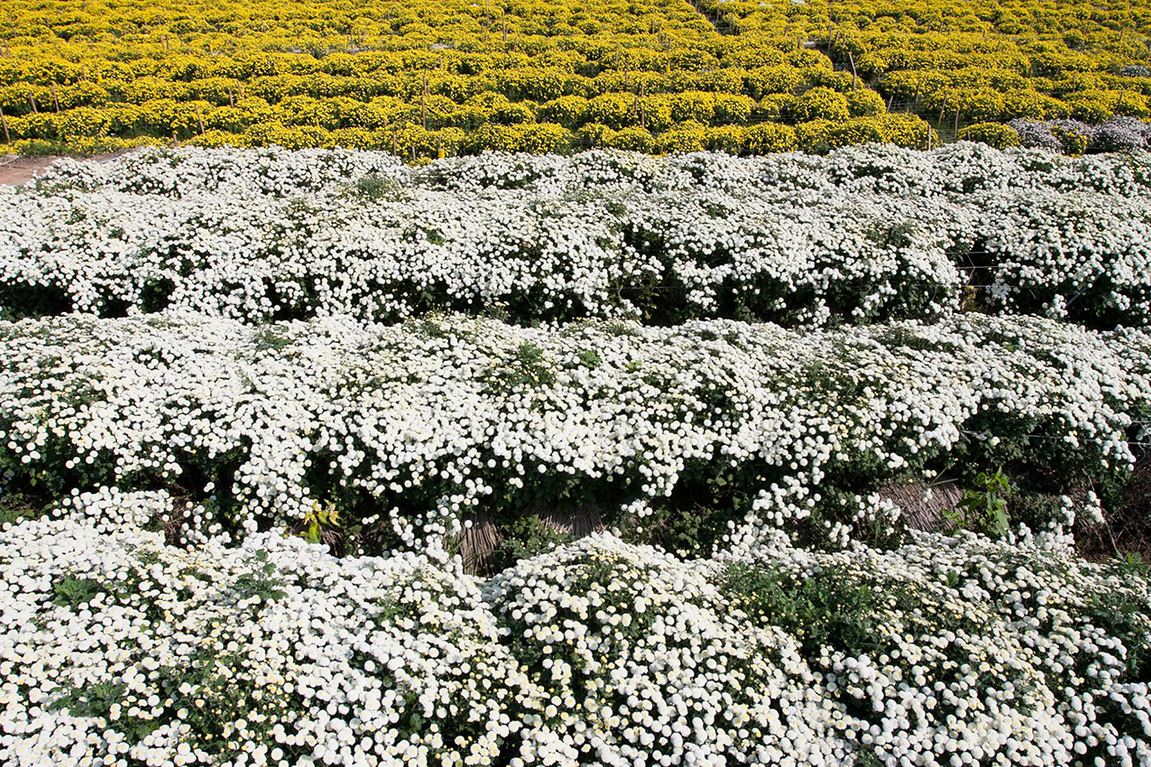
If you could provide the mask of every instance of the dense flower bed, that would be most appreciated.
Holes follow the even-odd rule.
[[[205,146],[347,147],[390,150],[408,157],[430,157],[485,150],[547,152],[596,146],[661,152],[709,149],[761,153],[883,140],[920,147],[939,143],[929,125],[917,115],[887,115],[883,99],[818,51],[795,45],[807,24],[791,30],[785,17],[773,40],[724,37],[685,0],[537,0],[521,4],[392,0],[386,5],[318,0],[190,0],[178,10],[99,0],[58,0],[49,11],[33,2],[9,0],[0,31],[0,151],[105,151],[126,146],[184,141]]]
[[[285,197],[316,192],[337,192],[369,175],[373,181],[394,181],[404,187],[473,192],[491,189],[522,189],[563,194],[586,190],[636,188],[651,192],[712,190],[733,193],[799,192],[843,190],[929,196],[990,190],[1049,188],[1067,192],[1083,190],[1128,196],[1146,195],[1151,183],[1151,161],[1147,153],[1077,157],[1065,157],[1042,151],[997,151],[984,145],[960,141],[926,153],[882,145],[842,148],[822,157],[794,153],[741,159],[718,153],[695,153],[658,157],[622,151],[588,151],[568,156],[494,152],[472,157],[446,158],[415,167],[386,152],[341,150],[286,150],[274,147],[259,150],[147,149],[99,162],[62,158],[40,173],[34,185],[39,191],[110,191],[179,197],[202,191]]]
[[[688,562],[600,535],[520,563],[488,581],[461,573],[457,561],[435,554],[336,559],[319,546],[273,534],[254,536],[237,549],[212,542],[187,551],[124,522],[145,507],[168,508],[163,495],[102,491],[36,520],[0,528],[0,761],[6,764],[455,765],[878,765],[1137,765],[1151,760],[1151,599],[1143,573],[1082,563],[1061,549],[922,535],[905,547],[883,552],[862,548],[831,555],[797,550],[776,541],[725,559]]]
[[[398,0],[382,5],[321,0],[191,0],[174,9],[103,0],[8,0],[0,32],[0,151],[93,151],[181,141],[207,146],[355,147],[431,157],[489,149],[540,152],[599,147],[665,152],[705,149],[756,154],[884,141],[920,148],[938,146],[939,136],[985,121],[1073,119],[1096,123],[1113,116],[1151,117],[1151,55],[1142,43],[1151,26],[1139,5],[1107,4],[1084,11],[1073,4],[997,0],[975,8],[957,0],[918,0],[914,4],[771,2],[755,0],[534,0],[522,3]]]
[[[888,107],[911,110],[933,120],[943,130],[989,121],[1073,119],[1095,125],[1113,116],[1150,117],[1148,52],[1131,33],[1148,25],[1145,8],[1135,5],[1096,6],[1090,13],[1079,13],[1073,4],[1060,2],[1038,5],[1027,0],[993,0],[975,7],[959,0],[919,0],[909,3],[844,0],[831,5],[796,3],[782,13],[780,6],[753,0],[694,0],[695,4],[742,40],[770,40],[780,32],[785,15],[796,23],[807,22],[813,44],[835,60],[837,67],[878,90],[888,101]]]
[[[822,159],[795,155],[750,160],[705,154],[659,159],[624,153],[589,153],[567,158],[488,155],[410,168],[381,153],[198,151],[150,152],[104,164],[60,163],[29,187],[0,194],[0,306],[13,316],[79,311],[111,316],[170,307],[257,321],[346,313],[371,322],[400,319],[435,309],[494,314],[522,322],[620,316],[664,324],[695,318],[721,317],[811,326],[934,317],[965,305],[1005,313],[1031,312],[1105,328],[1151,322],[1151,175],[1146,155],[1068,160],[1037,152],[1004,152],[966,143],[926,154],[881,147],[844,150]]]
[[[1151,391],[1151,338],[1139,331],[1105,335],[1045,320],[964,315],[932,326],[907,323],[809,333],[718,320],[657,329],[624,322],[532,329],[464,317],[426,319],[393,326],[360,326],[342,319],[252,327],[228,320],[163,316],[109,321],[75,316],[0,324],[0,461],[10,487],[61,493],[113,483],[127,489],[178,487],[200,506],[185,519],[186,536],[304,526],[326,508],[381,548],[424,545],[427,537],[460,529],[478,510],[509,520],[531,509],[590,504],[637,537],[663,541],[691,521],[689,550],[732,536],[745,540],[781,527],[798,542],[837,544],[889,535],[898,529],[894,508],[872,495],[885,481],[944,469],[1009,467],[1052,503],[1019,507],[1017,520],[1037,530],[1063,531],[1074,521],[1060,495],[1123,474],[1133,462],[1128,440],[1144,442]]]

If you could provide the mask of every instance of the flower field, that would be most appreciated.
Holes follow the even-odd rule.
[[[1144,42],[1151,31],[1151,16],[1139,2],[1037,3],[1003,0],[973,6],[959,0],[754,2],[746,0],[535,0],[525,3],[302,0],[195,0],[171,9],[136,0],[8,0],[0,27],[0,137],[9,151],[88,152],[175,141],[204,146],[346,147],[383,150],[409,157],[432,157],[490,150],[543,152],[609,147],[658,153],[711,150],[745,155],[880,142],[925,149],[957,135],[999,146],[1053,143],[1070,153],[1147,147],[1141,119],[1151,116],[1151,54]]]
[[[462,2],[344,3],[332,0],[189,3],[169,12],[143,2],[66,2],[49,5],[13,0],[0,30],[0,106],[6,116],[7,141],[15,150],[66,148],[84,151],[177,140],[205,146],[337,146],[385,150],[408,157],[495,150],[545,152],[574,148],[611,147],[652,151],[696,151],[708,148],[759,153],[882,139],[920,147],[936,139],[927,123],[915,116],[887,115],[882,97],[836,67],[825,53],[799,45],[810,25],[798,18],[786,35],[770,41],[728,38],[686,0],[601,0],[580,4],[557,0],[523,4]]]
[[[568,158],[501,155],[445,160],[414,169],[383,153],[153,150],[110,165],[60,163],[30,186],[0,191],[0,317],[42,316],[71,311],[113,316],[175,308],[254,322],[344,314],[370,321],[395,321],[433,311],[469,312],[525,323],[593,318],[635,319],[658,325],[716,317],[806,327],[937,318],[962,306],[997,314],[1037,314],[1098,328],[1145,327],[1151,320],[1151,166],[1142,155],[1059,159],[1041,151],[1007,154],[976,144],[957,144],[926,153],[892,147],[847,148],[819,158],[789,154],[757,160],[690,154],[658,159],[622,152],[590,152]]]
[[[127,489],[181,489],[200,504],[178,532],[199,539],[222,530],[238,536],[270,527],[303,529],[317,508],[338,507],[344,528],[368,526],[346,546],[424,546],[428,535],[458,532],[477,509],[508,523],[536,504],[549,508],[592,503],[617,523],[681,551],[680,539],[694,539],[692,554],[779,526],[799,541],[843,546],[853,538],[885,540],[900,530],[893,509],[868,493],[892,478],[928,473],[959,458],[990,466],[1008,459],[1033,485],[1032,528],[1062,535],[1075,516],[1058,497],[1075,483],[1100,482],[1134,462],[1126,440],[1141,441],[1151,400],[1151,337],[1141,332],[1100,334],[1042,320],[952,320],[929,326],[906,323],[810,334],[731,322],[692,323],[665,330],[623,323],[544,330],[523,329],[488,320],[424,320],[367,329],[335,321],[245,327],[233,321],[170,317],[154,320],[53,319],[10,324],[0,338],[4,410],[0,432],[8,444],[0,460],[12,480],[57,494],[111,485]]]
[[[778,545],[748,556],[687,562],[610,538],[592,538],[522,563],[485,582],[420,555],[338,560],[299,540],[254,536],[241,548],[174,549],[157,534],[124,529],[121,508],[154,512],[165,504],[153,493],[83,498],[72,505],[109,529],[57,519],[24,524],[0,541],[5,637],[21,651],[4,650],[5,724],[10,744],[0,754],[12,763],[97,764],[118,760],[144,764],[765,764],[1142,764],[1148,760],[1146,590],[1129,574],[1063,558],[1033,547],[931,537],[885,552],[814,553]]]
[[[25,186],[0,188],[0,765],[367,767],[662,765],[1110,767],[1151,765],[1151,579],[1144,561],[1151,426],[1151,156],[1144,153],[1082,156],[961,141],[928,151],[881,144],[751,158],[701,152],[660,157],[608,148],[565,156],[491,153],[410,164],[385,151],[154,147],[102,163],[61,159]],[[547,40],[534,15],[441,7],[492,35]],[[288,12],[267,39],[292,31],[307,46],[349,33],[303,29]],[[717,34],[699,14],[665,15],[685,41]],[[409,18],[402,41],[440,34]],[[106,33],[77,14],[73,39]],[[189,17],[183,36],[221,42]],[[752,30],[755,15],[711,21]]]
[[[1018,0],[999,0],[976,7],[958,0],[922,0],[914,4],[857,0],[818,4],[808,23],[823,32],[815,36],[838,65],[874,85],[891,106],[898,103],[936,120],[937,124],[969,125],[1020,120],[1076,119],[1093,125],[1115,115],[1148,118],[1148,69],[1141,39],[1151,19],[1145,6],[1133,3],[1102,3],[1087,9],[1072,3],[1031,3]],[[778,7],[748,0],[700,0],[699,6],[738,35],[772,37],[780,27]]]

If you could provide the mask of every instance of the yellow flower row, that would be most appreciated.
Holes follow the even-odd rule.
[[[925,122],[912,115],[886,114],[836,121],[818,119],[794,125],[766,122],[748,126],[740,125],[708,126],[695,121],[680,122],[659,133],[635,126],[615,130],[601,123],[589,123],[574,131],[552,122],[513,125],[485,124],[474,130],[451,127],[428,129],[409,123],[378,129],[356,127],[328,129],[309,125],[287,125],[281,122],[260,122],[237,132],[210,127],[180,142],[207,147],[255,147],[275,145],[294,149],[316,147],[385,150],[412,159],[441,157],[488,150],[544,153],[596,148],[611,148],[657,153],[691,152],[709,150],[740,154],[762,154],[800,150],[819,153],[843,146],[866,143],[890,143],[911,148],[929,148],[940,144],[937,133]],[[14,140],[9,146],[18,153],[50,153],[64,146],[81,153],[107,152],[130,147],[167,144],[171,141],[152,136],[111,137],[94,133],[74,134],[65,139],[34,138]]]
[[[800,4],[812,25],[810,44],[827,53],[840,66],[873,85],[888,99],[889,105],[921,113],[941,124],[1069,117],[1096,123],[1115,115],[1151,116],[1151,51],[1147,44],[1151,30],[1151,7],[1144,3],[1119,2],[1087,5],[1063,0],[1041,3],[1024,0],[995,0],[974,5],[964,0],[917,0],[911,3],[888,0],[827,0]],[[740,37],[773,39],[780,19],[776,6],[752,0],[698,0],[699,6]]]
[[[889,111],[916,113],[942,130],[991,121],[1069,117],[1095,123],[1113,115],[1151,116],[1151,72],[1141,69],[1148,50],[1139,34],[1151,21],[1126,7],[1085,13],[1062,1],[1032,11],[1023,1],[996,3],[976,15],[962,0],[930,0],[888,6],[876,0],[777,2],[713,0],[520,0],[448,0],[441,2],[338,0],[193,1],[172,9],[139,0],[9,0],[0,28],[0,138],[10,151],[40,141],[59,147],[179,140],[251,143],[289,134],[294,144],[327,145],[333,136],[371,136],[356,143],[378,145],[380,136],[416,129],[428,135],[491,128],[487,136],[505,135],[508,128],[551,137],[542,145],[572,145],[571,136],[613,135],[613,141],[658,151],[682,124],[699,124],[711,137],[702,143],[749,152],[809,143],[800,138],[762,142],[715,138],[759,131],[764,123],[793,127],[773,134],[800,137],[802,124],[830,120],[840,136],[874,137],[858,127]],[[934,136],[927,122],[903,117],[883,123],[909,126],[917,146]],[[466,141],[444,140],[443,145],[487,148],[488,141],[469,134]]]

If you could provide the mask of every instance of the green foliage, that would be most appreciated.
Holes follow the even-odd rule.
[[[268,560],[267,552],[260,551],[254,556],[258,566],[254,571],[240,575],[232,584],[231,592],[238,602],[254,600],[258,605],[283,598],[286,594],[283,590],[283,581],[275,575],[275,568]]]
[[[56,581],[53,585],[53,604],[70,607],[74,609],[94,598],[98,594],[108,591],[102,583],[93,579],[67,576]]]
[[[1001,538],[1009,532],[1010,526],[1007,499],[1012,490],[1009,478],[1000,468],[993,473],[981,472],[975,477],[976,489],[966,489],[963,496],[955,510],[944,512],[945,518],[957,528],[982,533],[994,538]]]
[[[593,369],[597,368],[601,363],[601,358],[598,352],[593,349],[587,349],[579,352],[578,357],[580,364],[586,368]]]
[[[1124,576],[1137,578],[1145,580],[1151,579],[1151,563],[1146,562],[1140,553],[1136,552],[1128,552],[1118,557],[1112,564],[1119,573]]]
[[[554,371],[549,367],[542,347],[532,342],[523,342],[518,348],[512,365],[511,382],[515,385],[531,385],[535,386],[551,384],[555,379]]]
[[[357,179],[352,189],[355,195],[366,200],[380,200],[397,201],[403,199],[403,188],[396,180],[369,174]]]
[[[488,564],[494,572],[514,565],[519,560],[548,552],[563,544],[572,540],[571,534],[557,529],[547,524],[537,516],[530,515],[520,517],[499,527],[500,541],[493,553]]]
[[[253,341],[257,349],[265,351],[279,352],[291,345],[294,339],[289,335],[282,332],[275,326],[269,325],[262,325],[254,332]]]
[[[122,700],[127,688],[123,683],[100,682],[68,689],[49,706],[50,711],[68,710],[73,716],[108,717],[111,707]]]
[[[77,686],[71,686],[67,688],[49,704],[48,709],[54,711],[67,710],[73,717],[91,717],[103,719],[111,724],[112,707],[119,704],[124,700],[128,687],[122,683],[104,682],[97,682]],[[121,715],[114,722],[114,729],[123,734],[129,744],[136,744],[160,727],[161,721]]]
[[[1151,604],[1146,597],[1140,599],[1123,592],[1092,594],[1083,613],[1084,618],[1094,625],[1105,630],[1107,634],[1120,640],[1126,649],[1126,672],[1128,681],[1139,683],[1151,683]]]
[[[16,492],[9,491],[0,494],[0,529],[9,524],[38,518],[43,515],[50,506],[35,497]]]
[[[188,742],[195,748],[214,756],[217,763],[229,763],[239,756],[234,736],[234,723],[241,720],[247,721],[248,739],[266,743],[269,749],[277,744],[271,729],[280,717],[289,716],[290,700],[281,688],[244,678],[245,660],[242,655],[226,651],[218,642],[198,648],[180,667],[166,667],[159,670],[159,685],[171,702],[166,715],[154,720],[158,724],[172,717],[172,712],[183,709]],[[258,710],[265,715],[257,720],[251,713]]]
[[[875,624],[875,616],[882,606],[872,588],[845,571],[832,568],[824,569],[804,578],[777,568],[736,563],[728,566],[724,572],[721,587],[729,599],[753,620],[781,628],[798,639],[807,652],[816,655],[822,647],[834,648],[853,656],[879,652],[883,646]]]

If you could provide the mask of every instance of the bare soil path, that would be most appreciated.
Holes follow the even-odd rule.
[[[19,185],[27,182],[38,172],[49,166],[64,156],[34,156],[0,155],[0,185]],[[107,161],[124,155],[135,150],[125,150],[112,153],[101,154],[79,158],[84,161],[99,162]]]
[[[51,164],[57,158],[51,157],[25,157],[12,156],[0,158],[0,184],[9,185],[22,184],[32,178],[35,173]]]

